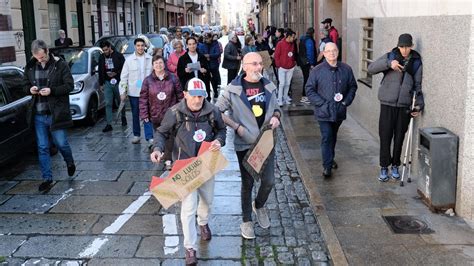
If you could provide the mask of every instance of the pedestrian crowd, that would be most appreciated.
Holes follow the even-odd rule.
[[[102,131],[106,133],[112,131],[114,105],[122,105],[128,99],[132,115],[133,144],[141,143],[141,126],[150,151],[150,160],[155,163],[163,162],[168,171],[174,161],[196,157],[203,141],[211,142],[210,150],[216,151],[226,144],[226,125],[235,132],[234,144],[241,175],[241,196],[242,222],[240,226],[242,236],[247,239],[255,238],[252,211],[260,227],[265,229],[271,226],[265,205],[274,184],[274,150],[270,153],[261,173],[256,197],[251,199],[255,180],[244,166],[244,157],[257,141],[257,137],[264,127],[275,129],[280,126],[281,108],[292,103],[296,96],[292,93],[291,82],[295,68],[300,67],[304,77],[300,103],[314,106],[315,117],[320,127],[323,176],[329,178],[338,166],[334,158],[338,131],[356,95],[357,85],[351,66],[340,61],[340,36],[332,24],[332,18],[321,21],[322,27],[318,30],[319,44],[315,38],[315,29],[311,26],[300,38],[292,29],[269,26],[261,33],[252,32],[244,37],[244,45],[234,32],[228,32],[228,44],[223,48],[216,35],[206,33],[198,39],[194,36],[183,37],[179,26],[163,48],[155,50],[152,56],[146,52],[148,41],[140,37],[134,40],[135,52],[126,58],[107,41],[100,43],[103,53],[100,57],[98,71],[100,88],[104,91],[106,106],[106,126]],[[400,179],[399,171],[401,150],[410,119],[419,115],[425,106],[421,89],[422,71],[421,55],[413,49],[414,44],[411,34],[401,34],[395,48],[369,65],[368,71],[372,74],[383,73],[384,77],[378,95],[381,105],[379,126],[380,140],[380,181],[384,182],[391,178]],[[45,41],[35,40],[31,46],[33,56],[25,68],[25,90],[33,96],[31,112],[35,127],[39,160],[43,181],[39,187],[42,192],[48,191],[53,180],[49,150],[52,140],[64,158],[69,176],[75,174],[75,164],[65,129],[72,125],[68,96],[75,84],[66,62],[50,53]],[[196,264],[197,222],[202,240],[211,240],[212,234],[208,223],[214,192],[214,177],[181,201],[181,221],[183,229],[186,265]],[[221,86],[220,65],[227,70],[227,85]],[[122,126],[128,125],[124,108],[119,108]],[[62,30],[57,45],[70,43]]]

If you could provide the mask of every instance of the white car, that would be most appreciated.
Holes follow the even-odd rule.
[[[102,53],[101,49],[97,47],[69,47],[65,48],[51,48],[50,51],[55,55],[63,58],[68,64],[74,79],[74,90],[70,94],[70,109],[73,120],[83,120],[89,125],[94,125],[98,119],[98,111],[105,107],[104,93],[100,89],[98,81],[98,73],[97,73],[99,58]]]

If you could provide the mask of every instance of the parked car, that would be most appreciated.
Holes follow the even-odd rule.
[[[35,141],[35,135],[28,114],[32,97],[24,92],[23,83],[23,70],[14,66],[0,66],[0,154],[0,165],[2,165],[12,158],[31,149]]]
[[[222,36],[222,31],[219,26],[211,26],[213,36],[215,34],[219,35],[218,36],[218,38],[221,38]]]
[[[194,34],[197,36],[201,36],[203,32],[201,26],[194,26]]]
[[[105,107],[105,103],[103,91],[100,90],[98,80],[98,72],[97,74],[99,58],[102,53],[101,49],[97,47],[70,47],[66,48],[51,48],[50,52],[57,56],[62,57],[68,64],[71,70],[71,73],[74,79],[74,88],[69,97],[70,101],[70,109],[73,120],[83,120],[89,125],[94,125],[98,119],[98,111]]]
[[[242,27],[238,27],[236,28],[235,29],[235,34],[240,36],[244,36],[245,34],[244,29],[243,31]]]
[[[159,34],[163,34],[168,35],[169,33],[168,29],[165,27],[163,27],[159,29]]]
[[[168,41],[168,39],[166,35],[158,34],[145,34],[145,35],[149,40],[151,42],[152,48],[163,48],[164,46]]]
[[[194,31],[192,27],[188,26],[184,26],[182,27],[181,27],[183,35],[186,31],[189,35],[190,36],[192,35]]]
[[[125,58],[129,55],[133,53],[135,49],[134,44],[135,39],[139,37],[143,38],[147,46],[147,53],[152,54],[154,48],[163,48],[166,43],[166,39],[160,34],[138,34],[140,35],[117,36],[105,36],[100,38],[93,46],[99,47],[101,41],[107,40],[114,46],[114,50],[119,52],[123,54]]]

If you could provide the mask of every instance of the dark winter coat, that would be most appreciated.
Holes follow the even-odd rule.
[[[183,92],[178,78],[173,74],[167,71],[165,73],[164,79],[160,80],[154,72],[144,79],[141,89],[139,101],[140,119],[143,120],[148,118],[152,123],[155,129],[160,125],[167,110],[172,106],[179,102],[183,97]],[[158,96],[161,92],[160,99],[164,95],[167,95],[161,101]]]
[[[209,66],[209,70],[210,69],[214,70],[219,69],[219,60],[222,52],[219,44],[218,41],[214,41],[210,44],[206,43],[203,43],[199,44],[198,48],[198,52],[204,55],[205,54],[209,54],[210,58],[208,61]]]
[[[179,58],[178,63],[177,72],[181,83],[181,87],[184,89],[186,85],[187,82],[191,79],[195,77],[194,72],[194,71],[188,73],[184,70],[187,66],[187,64],[192,63],[192,61],[190,57],[188,52],[187,52]],[[209,70],[208,59],[198,52],[198,61],[200,62],[201,68],[202,68],[206,69],[207,73],[202,73],[198,70],[198,78],[204,81],[208,80]]]
[[[117,81],[117,85],[119,81],[120,83],[120,77],[123,66],[125,60],[124,56],[120,53],[115,51],[113,51],[111,55],[112,60],[114,65],[114,72],[118,74],[114,77]],[[106,73],[105,60],[105,56],[103,53],[99,58],[98,68],[99,80],[99,86],[103,86],[106,80],[110,80],[113,78],[110,78]]]
[[[410,59],[402,72],[396,71],[391,68],[391,60],[397,60],[402,66],[404,61],[404,60],[400,53],[398,48],[394,48],[392,51],[384,55],[369,65],[368,72],[372,74],[384,73],[378,93],[378,99],[380,100],[381,104],[396,107],[410,107],[412,102],[413,90],[417,93],[415,105],[420,107],[422,111],[424,107],[424,99],[422,91],[422,62],[420,54],[413,49],[410,54]]]
[[[197,153],[202,143],[194,141],[193,137],[197,128],[206,132],[205,141],[209,142],[217,139],[220,142],[221,146],[225,146],[226,132],[226,126],[222,119],[220,111],[212,104],[204,100],[202,109],[197,119],[196,119],[187,106],[185,98],[183,100],[169,109],[166,113],[161,125],[156,131],[156,136],[154,146],[154,150],[163,152],[165,148],[165,142],[171,134],[175,133],[174,145],[172,155],[173,160],[185,159],[197,156]],[[213,112],[213,121],[209,121],[211,117],[210,112]],[[182,117],[183,119],[180,123],[177,117]]]
[[[305,89],[308,98],[315,107],[315,116],[318,121],[326,121],[333,122],[345,120],[346,116],[347,107],[350,106],[356,94],[357,84],[350,66],[341,62],[337,62],[337,66],[335,67],[330,66],[326,60],[311,70]],[[342,101],[338,102],[334,100],[336,93],[341,93],[343,97]],[[336,80],[336,84],[334,86],[334,80]]]
[[[236,56],[240,56],[240,54],[237,47],[234,43],[229,41],[224,50],[224,59],[222,65],[223,68],[228,69],[240,69],[240,66],[241,60],[236,58],[238,57]]]
[[[59,57],[55,57],[49,52],[49,59],[52,65],[49,66],[48,71],[49,71],[47,85],[51,90],[51,94],[47,96],[49,108],[52,118],[51,130],[64,129],[72,126],[73,123],[70,111],[69,94],[74,88],[74,80],[67,63]],[[35,58],[32,58],[25,67],[24,77],[23,79],[24,91],[29,95],[31,95],[30,88],[33,86],[37,86],[35,76],[35,69],[38,62]],[[33,121],[34,111],[35,110],[34,105],[38,96],[39,95],[32,95],[32,99],[31,103],[29,117],[30,115],[30,121]]]
[[[301,64],[302,65],[306,65],[311,64],[309,65],[315,66],[317,62],[316,63],[317,55],[317,50],[314,38],[310,35],[305,35],[300,38],[299,49],[299,57]]]

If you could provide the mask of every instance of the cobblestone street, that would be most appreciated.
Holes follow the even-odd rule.
[[[2,169],[0,217],[0,254],[5,262],[15,264],[55,263],[143,265],[182,265],[184,256],[179,218],[179,204],[167,210],[161,209],[157,200],[149,195],[147,188],[151,176],[161,174],[162,165],[153,166],[145,152],[146,146],[129,144],[129,130],[115,130],[111,135],[105,135],[98,130],[101,125],[91,128],[76,127],[70,133],[78,170],[73,178],[68,178],[60,154],[53,159],[55,183],[52,189],[45,195],[37,193],[40,176],[35,154],[30,154],[12,167]],[[241,221],[240,198],[240,178],[235,154],[232,147],[232,134],[228,134],[228,143],[222,150],[230,162],[228,167],[217,175],[212,219],[210,224],[214,237],[209,243],[201,243],[198,255],[203,265],[239,265],[243,263],[249,265],[271,265],[288,264],[309,265],[329,263],[329,258],[316,221],[286,142],[283,131],[279,129],[276,150],[276,184],[267,204],[271,220],[271,229],[256,228],[257,239],[250,241],[241,239],[239,225]],[[141,200],[143,205],[112,233],[111,228],[133,203]]]

